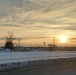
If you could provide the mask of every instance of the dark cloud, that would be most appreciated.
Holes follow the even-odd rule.
[[[6,7],[4,6],[8,7],[12,7],[13,6],[14,7],[19,6],[17,7],[22,6],[22,2],[23,4],[22,0],[0,0],[0,6],[2,7]]]
[[[24,0],[23,6],[24,5],[26,10],[30,11],[33,10],[40,10],[45,12],[52,11],[56,10],[63,9],[70,6],[71,5],[76,2],[76,0],[50,0],[52,1],[48,0],[47,1],[45,0],[46,1],[42,0],[34,1],[36,0],[32,1],[34,0]]]
[[[8,26],[15,27],[23,27],[21,25],[11,24],[0,24],[0,26],[7,26],[10,27]]]
[[[71,42],[76,42],[76,37],[72,37],[72,38],[67,39]]]
[[[76,0],[46,0],[48,1],[44,0],[46,1],[42,0],[37,0],[39,1],[35,0],[0,0],[0,6],[2,7],[6,6],[7,7],[21,7],[25,9],[27,11],[38,10],[45,11],[49,12],[47,11],[52,11],[57,10],[62,8],[69,7],[71,5],[73,5],[71,4],[76,2]]]

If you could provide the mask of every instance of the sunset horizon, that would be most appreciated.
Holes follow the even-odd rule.
[[[8,35],[7,32],[13,32],[13,34],[15,38],[22,38],[20,42],[21,42],[21,46],[43,46],[43,42],[46,42],[46,46],[48,46],[48,44],[54,44],[53,36],[54,38],[55,36],[55,41],[57,46],[63,46],[66,41],[67,46],[72,46],[76,47],[76,0],[0,0],[0,38],[4,38]],[[0,39],[0,46],[4,46],[6,40],[4,39]],[[64,36],[67,38],[63,38],[62,42],[60,42],[60,37],[61,37]],[[18,40],[15,40],[12,42],[17,43],[18,43]]]

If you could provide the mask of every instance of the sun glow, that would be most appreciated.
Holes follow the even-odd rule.
[[[67,37],[65,36],[61,36],[60,38],[60,42],[64,43],[67,42]]]

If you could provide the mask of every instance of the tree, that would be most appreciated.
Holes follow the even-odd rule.
[[[13,32],[10,33],[9,31],[8,34],[5,38],[6,38],[5,46],[4,49],[10,49],[11,52],[14,48],[13,39],[14,41]]]

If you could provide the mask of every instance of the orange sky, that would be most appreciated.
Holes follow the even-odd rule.
[[[68,40],[67,44],[71,46],[73,45],[73,47],[76,43],[75,44],[76,38],[75,40],[76,36],[76,0],[0,0],[0,38],[2,38],[6,35],[7,35],[8,30],[10,32],[14,31],[12,32],[14,32],[14,36],[18,38],[25,38],[27,37],[32,38],[30,39],[23,40],[20,42],[26,46],[28,46],[33,45],[31,46],[41,45],[41,46],[43,45],[43,41],[46,41],[47,45],[49,43],[53,43],[53,42],[52,38],[55,37],[58,39],[56,40],[58,45],[61,45],[59,41],[60,36],[64,36],[69,37],[67,38],[71,40]],[[44,38],[40,38],[32,39],[34,37],[46,37]],[[4,45],[4,40],[3,42],[1,41],[0,45]],[[73,39],[70,39],[71,38]]]

